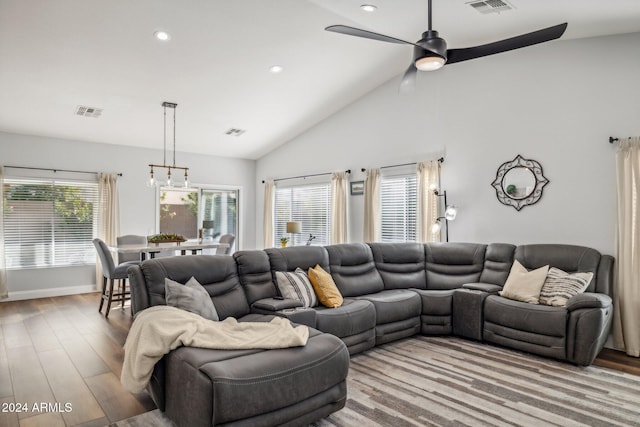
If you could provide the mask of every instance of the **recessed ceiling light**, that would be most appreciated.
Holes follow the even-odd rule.
[[[162,41],[167,41],[171,39],[171,37],[167,32],[159,30],[154,32],[154,37],[159,40]]]
[[[269,68],[269,70],[270,72],[276,74],[282,72],[284,68],[282,66],[276,65],[274,65]]]
[[[359,7],[364,11],[369,12],[373,12],[377,10],[377,7],[374,5],[368,4],[364,4]]]

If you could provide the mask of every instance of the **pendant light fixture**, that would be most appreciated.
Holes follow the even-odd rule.
[[[167,169],[167,180],[165,185],[171,188],[174,184],[174,179],[172,176],[172,170],[179,170],[184,172],[184,188],[189,188],[188,171],[190,168],[176,165],[175,157],[176,147],[176,108],[178,104],[164,101],[162,104],[164,112],[163,149],[163,165],[155,164],[149,164],[150,170],[149,186],[162,185],[156,178],[154,174],[154,168],[158,168]],[[166,156],[167,151],[166,147],[167,123],[167,108],[173,109],[173,160],[172,164],[167,165]]]

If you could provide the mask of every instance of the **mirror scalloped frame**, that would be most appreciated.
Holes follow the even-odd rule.
[[[524,159],[521,155],[517,155],[514,160],[503,163],[498,169],[495,180],[490,184],[495,188],[497,198],[502,204],[514,207],[517,211],[521,210],[524,206],[532,205],[538,202],[542,196],[543,188],[550,181],[544,177],[542,167],[539,162],[529,159]],[[528,170],[532,175],[535,182],[533,187],[530,192],[520,197],[513,197],[506,189],[512,185],[508,185],[505,189],[505,178],[507,174],[516,168],[522,168]]]

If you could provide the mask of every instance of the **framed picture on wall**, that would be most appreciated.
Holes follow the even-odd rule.
[[[363,195],[364,193],[364,181],[356,181],[350,183],[350,194],[353,195]]]

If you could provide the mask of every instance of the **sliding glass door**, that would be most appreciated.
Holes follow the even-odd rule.
[[[199,237],[199,232],[202,228],[204,239],[217,242],[223,234],[232,234],[238,237],[239,189],[218,189],[214,187],[206,187],[183,189],[177,188],[161,187],[159,191],[158,220],[158,233],[179,234],[189,239],[195,239]]]

